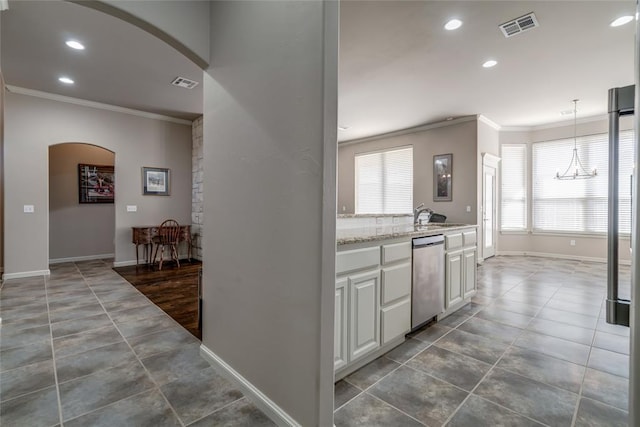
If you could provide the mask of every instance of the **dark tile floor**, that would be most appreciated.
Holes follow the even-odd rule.
[[[603,303],[606,292],[606,264],[530,257],[494,257],[478,268],[478,291],[471,304],[438,323],[415,333],[405,343],[335,385],[335,426],[498,426],[627,426],[628,403],[629,328],[606,324]],[[629,268],[621,266],[621,283],[627,283],[622,293],[629,295]]]
[[[51,277],[37,277],[5,281],[0,292],[0,424],[4,427],[71,426],[269,426],[274,425],[231,384],[215,373],[206,361],[199,356],[200,342],[111,269],[110,264],[99,260],[51,265]]]
[[[406,343],[336,384],[335,399],[335,426],[538,426],[627,426],[629,329],[606,324],[603,317],[606,268],[604,264],[525,257],[495,257],[478,269],[479,290],[472,303],[435,325],[413,334]],[[4,283],[0,293],[0,426],[261,426],[274,425],[252,404],[199,357],[199,342],[101,261],[51,265],[52,276],[10,280]],[[623,269],[623,280],[628,281],[628,269]]]

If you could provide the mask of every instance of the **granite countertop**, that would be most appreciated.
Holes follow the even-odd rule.
[[[358,243],[405,237],[413,238],[437,234],[442,234],[447,232],[472,227],[476,229],[477,225],[448,223],[432,224],[417,226],[410,224],[403,224],[384,226],[376,226],[341,229],[336,230],[336,234],[337,246]]]
[[[367,218],[388,217],[411,217],[414,215],[409,213],[410,214],[336,214],[337,218]]]

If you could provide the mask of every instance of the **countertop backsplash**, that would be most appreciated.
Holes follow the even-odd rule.
[[[338,230],[373,227],[377,226],[410,225],[413,223],[413,215],[409,214],[339,214],[337,216],[336,227]]]

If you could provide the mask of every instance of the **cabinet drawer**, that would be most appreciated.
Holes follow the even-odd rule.
[[[383,306],[395,300],[409,295],[411,291],[411,263],[407,262],[397,266],[384,268],[382,270],[382,277],[381,281],[382,285],[381,302]]]
[[[475,230],[471,230],[473,231],[468,231],[461,233],[463,234],[464,246],[468,246],[475,245],[477,242],[477,234]]]
[[[374,247],[341,252],[338,252],[336,256],[336,274],[338,274],[378,266],[380,261],[380,246]]]
[[[450,234],[445,236],[445,248],[446,250],[458,248],[463,246],[463,240],[462,233],[457,233],[455,234]]]
[[[405,242],[401,243],[385,245],[382,248],[382,264],[387,264],[392,262],[401,260],[406,259],[411,257],[411,242]]]
[[[410,300],[408,297],[407,299],[399,302],[391,306],[382,309],[381,318],[382,344],[385,344],[393,339],[403,335],[409,331],[411,326],[411,305]]]

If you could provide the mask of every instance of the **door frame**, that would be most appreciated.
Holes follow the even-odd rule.
[[[494,176],[493,200],[492,213],[492,232],[494,253],[489,256],[494,256],[496,251],[497,233],[497,225],[498,175],[498,168],[501,158],[493,154],[484,152],[486,153],[482,153],[482,180],[481,185],[482,189],[481,193],[480,210],[479,209],[481,223],[479,226],[480,236],[479,243],[481,243],[478,257],[480,262],[487,258],[485,251],[485,235],[486,231],[485,222],[485,202],[486,190],[485,182],[486,168],[490,168],[494,170],[493,176]]]

